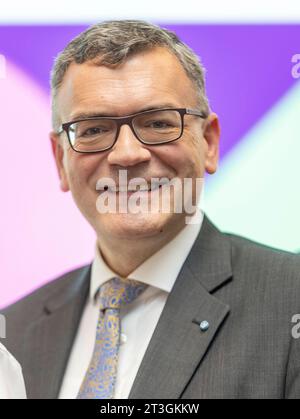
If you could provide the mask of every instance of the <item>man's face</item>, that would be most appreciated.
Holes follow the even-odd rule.
[[[110,240],[117,239],[135,239],[143,237],[158,236],[163,232],[170,233],[185,223],[185,212],[176,213],[172,206],[175,197],[171,194],[171,212],[159,211],[135,214],[114,212],[104,214],[97,210],[97,200],[102,192],[96,189],[97,182],[102,178],[112,178],[118,187],[119,170],[127,170],[128,183],[133,178],[143,178],[148,181],[154,178],[182,179],[187,178],[203,178],[205,171],[212,173],[216,170],[218,154],[219,127],[217,117],[213,113],[204,121],[198,117],[186,115],[183,136],[177,141],[168,144],[153,146],[145,145],[138,141],[128,125],[122,125],[117,142],[110,150],[93,154],[81,154],[72,150],[64,133],[59,136],[51,132],[52,144],[59,172],[62,191],[71,191],[77,206],[96,231],[98,238],[105,237]],[[132,56],[123,64],[115,69],[96,65],[91,61],[83,64],[72,63],[66,73],[57,98],[57,108],[62,122],[68,122],[77,119],[82,114],[102,114],[112,116],[124,116],[136,113],[149,108],[187,108],[198,109],[195,88],[176,57],[163,48],[156,49]],[[150,200],[154,191],[144,192],[144,199]],[[154,195],[161,201],[163,189]]]

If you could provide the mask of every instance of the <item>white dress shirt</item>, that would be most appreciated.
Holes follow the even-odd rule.
[[[190,223],[185,226],[174,239],[153,255],[127,277],[145,283],[149,286],[134,302],[120,312],[121,320],[121,343],[119,351],[118,368],[115,395],[115,399],[127,399],[138,370],[169,294],[184,263],[199,233],[203,220],[203,212],[198,210],[192,218]],[[68,363],[59,396],[60,399],[76,399],[90,362],[93,353],[99,312],[99,308],[95,297],[101,285],[113,277],[118,276],[105,263],[98,248],[96,246],[96,255],[92,266],[89,298],[86,303]]]
[[[26,399],[26,394],[24,382],[21,368],[19,364],[12,355],[8,352],[4,346],[0,342],[0,399]]]

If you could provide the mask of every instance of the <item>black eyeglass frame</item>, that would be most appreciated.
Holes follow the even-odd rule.
[[[122,117],[98,116],[80,119],[65,123],[62,124],[57,134],[60,135],[64,132],[66,132],[69,143],[71,147],[75,152],[82,153],[87,153],[87,154],[103,152],[109,150],[114,146],[118,139],[121,127],[124,125],[129,125],[132,131],[135,136],[142,144],[147,145],[153,146],[167,144],[178,140],[182,137],[184,130],[184,115],[190,115],[197,116],[205,120],[208,116],[206,113],[191,109],[185,108],[165,108],[159,109],[153,109],[140,112],[130,115]],[[70,126],[75,123],[87,121],[92,120],[103,120],[101,119],[111,120],[115,121],[117,125],[117,129],[115,139],[111,146],[107,147],[104,149],[92,151],[81,151],[76,149],[73,145],[70,138],[69,131]],[[181,118],[181,131],[179,136],[175,139],[168,141],[164,141],[152,143],[141,139],[136,132],[133,123],[133,119],[138,116],[159,111],[176,111],[180,114]]]

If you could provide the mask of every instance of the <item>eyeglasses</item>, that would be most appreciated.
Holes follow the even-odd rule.
[[[161,109],[145,111],[122,117],[93,117],[77,120],[62,124],[59,134],[66,132],[70,144],[73,150],[80,153],[94,153],[109,150],[117,141],[121,127],[125,124],[129,125],[136,138],[142,143],[146,145],[159,145],[169,143],[177,140],[182,136],[184,129],[184,115],[193,115],[205,119],[209,115],[198,111],[184,108],[174,109],[168,108],[166,109]]]

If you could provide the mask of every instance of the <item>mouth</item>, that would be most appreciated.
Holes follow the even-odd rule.
[[[165,178],[158,182],[155,181],[139,183],[135,183],[132,181],[127,185],[120,185],[112,187],[106,185],[97,191],[101,193],[106,192],[117,194],[124,194],[131,195],[135,193],[145,193],[145,194],[157,191],[170,184],[171,180],[167,178]]]

